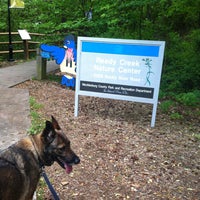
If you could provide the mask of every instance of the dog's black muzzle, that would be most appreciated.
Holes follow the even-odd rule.
[[[75,155],[74,157],[73,155],[73,158],[69,160],[65,158],[60,156],[56,156],[55,159],[56,162],[63,168],[65,168],[65,164],[73,166],[71,165],[75,165],[80,163],[80,158],[79,157]]]

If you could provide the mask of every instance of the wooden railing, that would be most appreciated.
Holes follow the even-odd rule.
[[[37,44],[40,44],[40,42],[36,41],[28,40],[19,40],[17,41],[12,41],[12,45],[13,47],[17,44],[21,44],[20,49],[17,49],[13,48],[13,53],[24,53],[24,59],[27,60],[29,59],[30,52],[36,52]],[[9,41],[5,42],[5,40],[3,41],[1,41],[1,36],[7,36],[8,39],[8,34],[10,33],[6,32],[3,32],[5,33],[0,33],[0,55],[3,54],[9,54],[9,50],[5,50],[5,46],[4,48],[1,48],[1,45],[7,45],[8,48],[9,46]],[[46,34],[33,33],[29,33],[30,36],[43,36]],[[17,32],[12,32],[11,35],[14,36],[16,36],[20,34]],[[34,44],[35,48],[29,48],[31,43],[33,46]],[[21,39],[20,36],[18,37]]]

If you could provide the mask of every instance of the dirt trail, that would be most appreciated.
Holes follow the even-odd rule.
[[[158,106],[156,125],[154,129],[150,127],[151,114],[152,108],[150,105],[106,99],[87,97],[80,97],[79,117],[74,119],[74,91],[66,89],[59,84],[47,81],[28,81],[15,87],[28,89],[30,93],[38,102],[45,106],[39,111],[46,119],[50,119],[51,114],[55,116],[72,142],[72,146],[81,159],[81,165],[75,166],[72,174],[68,175],[56,164],[50,167],[46,168],[47,173],[60,196],[62,200],[73,199],[79,200],[120,199],[148,200],[157,199],[196,200],[200,199],[200,141],[193,136],[200,133],[200,128],[199,109],[187,110],[180,108],[180,112],[184,115],[184,119],[178,120],[174,120],[170,119],[169,115],[163,114]],[[45,194],[47,200],[52,198],[47,189]]]

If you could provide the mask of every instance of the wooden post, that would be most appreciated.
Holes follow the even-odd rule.
[[[23,40],[24,48],[24,56],[25,60],[28,60],[29,58],[28,43],[28,40]]]
[[[40,54],[41,51],[40,48],[37,48],[37,59],[36,57],[37,61],[37,79],[40,80],[45,79],[46,77],[46,69],[47,61],[44,57],[43,59],[42,56]]]

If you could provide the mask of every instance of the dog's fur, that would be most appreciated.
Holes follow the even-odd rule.
[[[56,119],[52,115],[52,122],[46,120],[46,126],[41,134],[30,136],[21,140],[8,148],[0,152],[0,200],[31,200],[36,189],[39,180],[42,167],[47,166],[51,166],[56,160],[62,168],[65,168],[67,173],[71,172],[73,164],[78,164],[80,161],[79,157],[71,150],[70,146],[70,142],[66,136],[62,131]]]

